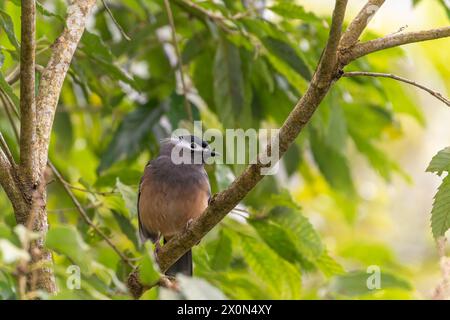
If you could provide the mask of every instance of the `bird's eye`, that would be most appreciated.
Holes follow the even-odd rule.
[[[207,143],[203,141],[202,144],[202,148],[206,148],[207,147]]]
[[[190,149],[195,149],[196,147],[196,145],[193,141],[190,146],[192,148]]]

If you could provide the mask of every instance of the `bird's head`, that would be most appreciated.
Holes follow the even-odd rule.
[[[215,150],[211,149],[207,142],[193,135],[183,135],[181,136],[175,136],[168,139],[163,140],[161,146],[160,155],[175,156],[183,157],[189,161],[194,161],[190,163],[200,164],[196,162],[205,163],[206,159],[217,156],[219,154]]]

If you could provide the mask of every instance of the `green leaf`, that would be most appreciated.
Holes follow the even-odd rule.
[[[211,262],[211,268],[214,270],[223,270],[227,268],[232,258],[232,242],[230,237],[224,229],[222,229],[219,235],[219,238],[216,243],[214,253]]]
[[[217,288],[213,286],[205,280],[203,279],[188,277],[181,275],[177,277],[180,287],[180,298],[187,300],[227,300],[226,296]]]
[[[129,218],[133,218],[137,216],[137,197],[138,191],[133,188],[124,184],[118,179],[117,179],[116,183],[116,187],[125,203],[125,205],[128,210],[129,214]]]
[[[298,251],[307,259],[313,261],[323,253],[324,247],[319,235],[309,221],[299,210],[283,207],[276,207],[270,211],[268,216],[282,227],[289,235]]]
[[[149,105],[145,105],[137,108],[127,115],[126,115],[113,137],[105,152],[103,153],[98,170],[100,172],[108,168],[116,162],[127,159],[133,158],[143,151],[145,145],[152,133],[152,128],[159,120],[163,112],[163,107],[153,107]]]
[[[446,231],[450,228],[450,174],[444,178],[444,179],[437,192],[435,196],[431,216],[431,225],[433,234],[435,238],[445,236]]]
[[[318,17],[312,13],[305,10],[304,7],[287,1],[283,1],[269,7],[268,9],[283,17],[291,19],[299,19],[308,22],[316,22],[321,20]]]
[[[268,288],[276,298],[287,299],[297,299],[300,297],[301,281],[301,276],[300,271],[296,267],[279,257],[279,256],[263,243],[253,238],[246,236],[241,236],[240,243],[245,260],[256,275],[269,286]]]
[[[337,190],[341,190],[348,195],[355,195],[355,190],[352,179],[348,162],[344,154],[335,150],[334,148],[329,145],[319,133],[317,129],[310,127],[310,143],[315,162],[316,162],[321,172],[330,185]]]
[[[59,15],[54,13],[47,9],[38,1],[36,1],[36,8],[38,12],[44,16],[49,17],[53,17],[57,19],[61,22],[65,24],[65,22],[64,18]],[[16,6],[21,7],[21,0],[11,0]]]
[[[304,60],[296,50],[291,47],[288,43],[282,40],[269,36],[262,39],[263,43],[268,50],[273,54],[283,61],[293,69],[305,79],[309,81],[312,76],[311,72],[308,66]]]
[[[267,245],[284,259],[292,263],[300,260],[300,255],[296,248],[296,245],[289,233],[281,225],[277,224],[272,221],[264,219],[250,219],[249,222],[255,229],[260,237],[267,243]]]
[[[235,126],[235,122],[238,115],[242,116],[246,109],[249,110],[249,106],[246,105],[244,80],[242,72],[242,64],[238,48],[221,36],[215,56],[214,67],[214,101],[217,109],[217,113],[224,126],[229,128]]]
[[[146,290],[139,299],[140,300],[157,300],[158,298],[158,289],[157,287],[153,287],[153,288]]]
[[[440,175],[445,171],[450,172],[450,147],[448,147],[440,151],[432,158],[431,162],[426,170],[428,172],[434,172]]]
[[[367,280],[372,274],[361,271],[356,271],[344,275],[335,277],[330,285],[330,289],[333,293],[346,296],[356,296],[370,293],[374,293],[379,290],[370,290],[367,285]],[[381,278],[380,283],[381,289],[397,288],[405,290],[412,290],[412,287],[410,283],[404,279],[394,274],[385,272],[380,273]]]
[[[445,11],[447,15],[448,19],[450,19],[450,3],[446,0],[439,0],[440,5],[441,4]]]
[[[50,228],[46,236],[45,246],[67,257],[72,261],[79,266],[82,272],[90,273],[91,267],[91,259],[89,253],[89,248],[75,227],[67,225],[57,225]]]
[[[335,260],[328,254],[327,250],[324,250],[322,254],[322,255],[319,256],[315,262],[315,264],[320,271],[327,277],[332,277],[332,276],[344,274],[345,272],[344,268]]]
[[[146,246],[146,253],[143,257],[139,268],[139,275],[140,279],[144,285],[149,285],[149,286],[153,285],[159,280],[160,276],[158,268],[153,256],[150,246]]]
[[[71,119],[71,112],[59,112],[57,111],[55,115],[53,130],[56,138],[52,140],[55,145],[55,149],[61,150],[65,152],[69,152],[72,147],[74,139],[73,127]]]
[[[129,218],[126,217],[118,212],[114,210],[112,210],[113,215],[120,227],[120,229],[127,237],[133,244],[136,249],[140,248],[139,247],[139,242],[137,236],[137,231],[133,225],[132,224]]]
[[[16,51],[20,51],[20,45],[15,35],[13,22],[10,16],[4,11],[0,9],[0,26],[5,32],[10,43],[15,47]]]
[[[1,71],[0,74],[0,88],[10,97],[14,104],[17,109],[19,106],[19,99],[14,92],[12,88],[7,82],[2,73]]]
[[[1,49],[0,47],[0,67],[1,69],[4,63],[5,57],[2,50]]]
[[[118,59],[113,56],[110,50],[99,36],[95,34],[85,31],[81,40],[82,45],[81,48],[82,51],[91,58],[94,67],[97,67],[104,71],[105,73],[114,79],[122,81],[128,84],[134,88],[134,89],[139,91],[139,87],[134,79],[126,74],[122,69],[115,65],[115,61]]]

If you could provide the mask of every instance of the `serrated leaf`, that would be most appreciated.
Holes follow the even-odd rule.
[[[448,147],[438,152],[432,159],[427,169],[425,170],[428,172],[434,172],[440,175],[445,171],[449,172],[450,170],[450,147]]]
[[[335,260],[328,254],[327,250],[324,250],[322,254],[316,259],[315,264],[320,271],[327,277],[344,274],[345,272],[344,268]]]
[[[253,238],[246,236],[241,236],[241,246],[244,257],[249,266],[261,280],[265,282],[276,298],[297,299],[300,297],[301,283],[301,275],[299,270],[294,266],[288,262],[282,259],[268,247],[263,243]]]
[[[136,156],[144,150],[146,141],[152,134],[152,128],[159,120],[164,110],[159,106],[153,107],[146,105],[137,108],[133,111],[126,115],[122,122],[115,133],[105,152],[103,153],[98,170],[100,172],[108,168],[116,162],[121,160],[130,159]]]
[[[268,216],[282,227],[290,236],[295,246],[302,256],[311,261],[313,261],[323,253],[324,247],[319,235],[306,217],[298,210],[297,211],[289,208],[281,207],[276,207],[270,211]]]
[[[300,258],[299,253],[296,248],[296,244],[285,229],[280,225],[272,221],[265,219],[250,219],[249,222],[255,229],[260,237],[265,241],[270,248],[278,254],[284,259],[292,263],[297,262]]]
[[[211,269],[216,270],[223,270],[227,268],[232,258],[232,242],[230,237],[224,229],[222,229],[219,235],[219,238],[216,243],[214,253],[211,260]]]
[[[435,196],[431,216],[431,225],[433,234],[435,238],[438,238],[445,235],[446,231],[450,228],[450,177],[449,175],[445,177],[437,192]]]

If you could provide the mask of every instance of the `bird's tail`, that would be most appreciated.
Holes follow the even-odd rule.
[[[166,275],[174,277],[177,273],[180,273],[187,276],[192,276],[193,274],[192,252],[190,249],[188,252],[187,252],[174,263],[165,273]],[[164,243],[168,242],[164,238]]]

